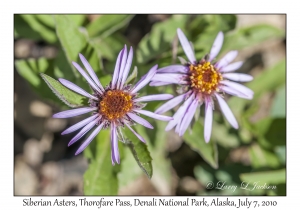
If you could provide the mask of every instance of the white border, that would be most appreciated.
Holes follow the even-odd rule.
[[[245,1],[236,0],[228,1],[193,1],[189,0],[179,1],[162,0],[140,1],[115,1],[111,0],[107,1],[70,1],[54,0],[48,1],[29,0],[25,1],[2,1],[0,8],[1,10],[1,30],[0,34],[1,50],[1,68],[0,72],[1,84],[1,116],[1,156],[0,161],[1,169],[0,196],[0,209],[13,209],[22,207],[22,203],[23,197],[13,197],[13,100],[13,38],[13,13],[134,13],[198,13],[245,13],[249,14],[258,13],[287,13],[287,47],[288,51],[287,66],[289,69],[287,76],[287,114],[287,178],[287,197],[249,197],[250,200],[275,200],[279,203],[275,209],[280,209],[290,206],[298,206],[298,194],[299,182],[297,179],[299,172],[299,157],[298,146],[300,141],[298,136],[299,124],[299,113],[300,101],[297,100],[300,71],[298,63],[300,54],[296,51],[299,47],[299,16],[298,5],[290,1],[273,1],[267,0],[263,1],[259,0]],[[82,197],[59,197],[59,199],[77,200]],[[125,200],[132,200],[138,197],[121,197]],[[230,199],[237,200],[243,197],[230,197]],[[37,201],[46,197],[34,197]],[[150,199],[150,197],[140,197],[140,199]],[[94,198],[98,200],[98,197],[89,197],[90,200]],[[217,197],[206,197],[206,199],[212,199]],[[173,208],[182,209],[182,207],[168,207]],[[105,197],[108,199],[115,199],[112,197]],[[66,209],[73,209],[73,207],[66,207]],[[133,209],[140,209],[141,207],[130,208]],[[188,207],[191,208],[202,208],[200,207]],[[56,197],[48,198],[54,200]],[[145,207],[151,209],[154,207]],[[229,209],[231,207],[223,207]]]

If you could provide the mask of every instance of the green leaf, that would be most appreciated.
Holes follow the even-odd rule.
[[[123,15],[119,14],[121,15],[102,15],[92,22],[87,26],[87,30],[90,37],[100,36],[103,37],[107,37],[116,31],[123,27],[127,25],[134,16],[135,15]]]
[[[50,22],[51,18],[52,19],[51,15],[32,15],[25,14],[21,15],[15,15],[14,24],[15,22],[15,30],[18,35],[22,37],[37,40],[44,40],[50,43],[55,43],[57,40],[56,33],[55,35],[55,30]]]
[[[72,91],[65,87],[59,82],[56,80],[45,74],[41,73],[41,76],[49,87],[57,97],[61,100],[67,105],[74,108],[75,107],[83,106],[86,105],[86,97],[80,95]]]
[[[240,175],[240,178],[242,181],[250,183],[259,182],[259,184],[265,184],[263,183],[270,184],[275,184],[273,185],[279,184],[286,183],[286,170],[284,169],[279,169],[281,170],[277,170],[260,172],[245,173]]]
[[[235,107],[232,110],[234,114],[238,119],[241,118],[241,115],[244,108],[247,104],[251,103],[255,103],[262,95],[263,94],[268,91],[272,91],[283,84],[285,84],[286,77],[285,72],[286,71],[285,64],[285,60],[283,60],[279,62],[274,66],[269,69],[264,70],[262,73],[255,77],[253,81],[248,83],[245,85],[254,91],[254,96],[253,100],[248,100],[242,99],[235,97],[231,97],[228,103],[230,107]]]
[[[153,25],[152,29],[149,34],[146,35],[140,42],[137,49],[137,61],[140,63],[144,64],[152,60],[153,59],[160,57],[162,53],[168,52],[171,48],[172,41],[176,38],[176,30],[177,28],[181,28],[184,26],[188,16],[186,15],[173,15],[173,16],[166,20],[162,22],[157,23]]]
[[[130,84],[132,82],[133,83],[137,77],[138,72],[138,68],[135,66],[132,72],[128,77],[125,83],[126,84]]]
[[[111,160],[111,151],[110,138],[110,134],[109,130],[101,130],[101,131],[92,142],[84,151],[85,156],[90,159],[90,163],[88,168],[84,175],[84,195],[117,195],[118,191],[118,179],[117,177],[121,167],[117,164],[113,167]],[[119,149],[122,148],[120,144],[119,145]]]
[[[218,168],[218,152],[217,147],[215,142],[212,138],[209,143],[206,143],[204,139],[204,130],[203,125],[199,122],[201,121],[198,121],[193,125],[192,132],[186,132],[184,135],[184,139],[187,144],[194,150],[199,153],[204,160],[215,169]]]
[[[271,115],[272,117],[283,118],[286,116],[286,90],[285,86],[286,85],[282,86],[276,91],[276,95],[273,102],[271,109]]]
[[[79,73],[71,63],[73,61],[79,61],[79,53],[83,54],[90,64],[96,73],[100,70],[99,59],[94,48],[89,44],[84,34],[80,31],[78,26],[74,23],[75,22],[68,17],[70,16],[62,15],[55,15],[56,32],[66,56],[70,66],[71,66],[74,74],[78,79]],[[78,81],[77,82],[78,85]]]
[[[126,145],[130,148],[132,154],[136,161],[139,166],[148,177],[150,180],[153,174],[152,161],[152,157],[151,157],[146,144],[142,142],[128,129],[126,129],[125,132],[125,134],[127,138],[125,141]]]
[[[258,168],[269,167],[276,168],[280,166],[280,163],[278,158],[274,153],[274,152],[266,150],[260,147],[259,145],[255,144],[251,146],[249,151],[251,162],[251,166],[252,164],[253,168]]]
[[[274,38],[281,38],[285,35],[283,31],[271,25],[265,24],[257,24],[259,25],[248,26],[250,27],[241,28],[225,35],[224,42],[222,49],[221,54],[226,51],[231,50],[237,50],[256,45],[263,42],[264,41]]]

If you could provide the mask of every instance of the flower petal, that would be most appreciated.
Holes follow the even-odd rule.
[[[153,126],[146,120],[142,118],[135,114],[131,113],[127,113],[127,114],[131,119],[139,124],[140,124],[148,128],[153,129]]]
[[[223,74],[222,77],[225,78],[235,81],[240,82],[248,82],[253,80],[253,77],[251,75],[240,73],[225,73],[227,74]]]
[[[237,90],[230,87],[225,86],[221,86],[223,87],[220,87],[220,91],[221,90],[231,95],[246,99],[250,99],[249,100],[253,98],[252,94],[251,96],[246,95],[242,93]]]
[[[119,53],[119,54],[117,58],[115,67],[114,72],[112,79],[112,84],[111,82],[112,89],[115,89],[116,88],[116,84],[118,79],[120,70],[120,66],[121,64],[124,51],[124,49],[122,49]]]
[[[85,67],[91,77],[96,84],[101,90],[102,91],[104,92],[105,91],[99,80],[91,66],[84,56],[81,54],[79,54],[79,56],[81,60],[81,61]]]
[[[232,112],[227,104],[223,98],[216,93],[215,94],[215,95],[220,105],[221,110],[225,117],[232,126],[233,127],[236,129],[238,129],[238,124]]]
[[[178,37],[182,47],[186,55],[191,63],[195,63],[196,61],[196,59],[192,48],[188,40],[184,34],[181,29],[178,28],[177,31]]]
[[[176,106],[183,101],[184,101],[185,98],[189,92],[185,94],[183,94],[178,96],[170,100],[158,108],[155,112],[155,113],[159,114],[164,113],[170,110]]]
[[[135,133],[134,129],[130,128],[132,127],[130,126],[126,123],[125,124],[137,137],[138,138],[144,143],[146,143],[145,139],[136,132]]]
[[[238,51],[232,51],[228,52],[222,59],[219,59],[221,60],[214,65],[218,68],[221,68],[226,66],[235,59],[238,54]]]
[[[145,110],[133,110],[136,112],[147,116],[158,120],[167,121],[173,120],[173,118],[168,116],[161,115]]]
[[[174,119],[168,123],[168,124],[165,129],[165,131],[169,131],[170,130],[177,124],[178,125],[179,123],[179,126],[181,121],[182,121],[184,113],[186,113],[187,110],[189,105],[190,105],[194,97],[192,94],[184,103],[176,112],[173,117]]]
[[[88,82],[89,84],[92,88],[100,93],[102,93],[102,91],[100,89],[88,75],[81,67],[80,65],[73,61],[72,63],[73,65],[79,72]]]
[[[120,68],[118,77],[117,88],[120,89],[123,76],[123,74],[127,60],[127,46],[125,45],[123,49],[124,51],[122,59],[120,66]]]
[[[84,114],[89,112],[94,111],[98,109],[97,107],[82,107],[84,108],[79,108],[71,110],[68,110],[57,113],[53,115],[53,118],[67,118],[76,116]]]
[[[182,82],[186,83],[185,79],[186,77],[186,75],[180,74],[175,74],[167,73],[165,74],[155,74],[152,79],[152,81],[166,82],[171,83],[178,84],[182,84]]]
[[[180,125],[179,132],[179,136],[182,136],[185,132],[190,124],[195,114],[196,110],[196,109],[198,106],[198,99],[194,99],[194,100],[190,105],[186,112],[182,121]]]
[[[149,86],[160,86],[169,85],[173,83],[161,82],[157,81],[153,81],[149,83]]]
[[[98,118],[94,120],[88,124],[78,133],[72,138],[68,144],[68,146],[70,146],[76,142],[82,137],[90,130],[92,129],[101,118],[102,117],[98,117]]]
[[[152,67],[149,71],[144,78],[143,78],[132,88],[131,92],[132,94],[135,93],[141,89],[150,82],[150,81],[156,73],[158,65],[156,65]]]
[[[171,66],[164,67],[157,70],[157,73],[187,73],[189,69],[187,69],[189,68],[183,65],[169,65]]]
[[[223,32],[219,32],[216,38],[215,39],[209,55],[209,61],[211,61],[217,56],[221,49],[223,43],[224,37],[224,36]]]
[[[77,155],[81,153],[91,142],[95,137],[101,130],[104,124],[105,123],[101,123],[100,125],[95,128],[95,129],[90,135],[79,148],[76,152],[75,155]]]
[[[130,49],[127,59],[125,67],[123,72],[121,86],[120,88],[122,88],[125,83],[129,72],[131,67],[133,56],[133,49],[131,46]]]
[[[229,87],[238,91],[243,94],[250,99],[253,97],[254,92],[252,90],[245,86],[235,82],[227,81],[229,80],[223,80],[225,81],[221,81],[220,83]]]
[[[98,98],[90,94],[78,86],[71,82],[62,78],[57,79],[66,87],[82,95],[92,99],[95,100],[99,101],[98,100]]]
[[[113,153],[111,153],[115,156],[113,156],[116,163],[117,162],[119,165],[120,163],[120,158],[118,145],[118,141],[116,127],[114,123],[112,123],[111,128],[111,141],[113,146],[112,149]]]
[[[168,100],[174,97],[172,96],[174,95],[168,94],[157,94],[153,95],[150,95],[144,96],[133,100],[136,102],[142,102],[155,101],[164,100]]]
[[[213,111],[212,105],[210,101],[206,101],[205,119],[204,124],[204,138],[206,143],[208,143],[210,140],[212,128]]]
[[[222,72],[229,72],[238,70],[243,64],[243,61],[238,61],[240,62],[235,62],[221,68],[220,69],[219,71]]]
[[[75,124],[62,132],[61,135],[63,135],[71,133],[81,128],[89,123],[95,119],[100,115],[98,114],[97,114],[90,116],[90,117],[83,120]]]

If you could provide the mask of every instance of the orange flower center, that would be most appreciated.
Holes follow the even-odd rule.
[[[219,91],[218,87],[219,81],[223,80],[222,76],[210,62],[205,62],[202,64],[194,65],[190,65],[189,67],[191,75],[190,78],[191,83],[191,87],[195,89],[199,92],[205,93],[206,94],[210,94],[215,91]]]
[[[126,92],[124,92],[120,90],[111,90],[107,91],[102,99],[99,104],[99,113],[104,116],[107,120],[113,121],[121,118],[131,110],[133,106],[133,101],[130,99],[132,98],[130,94]]]

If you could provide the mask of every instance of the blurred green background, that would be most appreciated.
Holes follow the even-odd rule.
[[[280,15],[133,15],[26,15],[14,15],[14,56],[15,60],[14,77],[14,141],[15,195],[177,195],[286,195],[286,47],[285,43],[286,15]],[[68,148],[67,144],[74,134],[61,136],[63,130],[81,120],[84,116],[75,117],[70,119],[53,119],[51,114],[69,108],[55,96],[38,73],[44,73],[56,79],[62,77],[88,90],[88,85],[75,69],[71,66],[71,61],[79,62],[78,53],[82,53],[89,61],[104,85],[109,82],[119,52],[125,44],[134,48],[134,60],[131,70],[136,66],[138,70],[136,81],[156,63],[161,67],[179,62],[177,55],[186,58],[178,41],[176,33],[176,28],[181,28],[194,45],[197,59],[201,58],[208,52],[218,32],[223,31],[226,37],[219,58],[230,50],[238,50],[239,54],[235,61],[244,61],[244,65],[237,71],[253,75],[254,81],[244,84],[255,92],[253,100],[248,100],[226,96],[227,101],[240,125],[238,130],[232,129],[220,112],[218,105],[215,106],[211,143],[206,144],[203,137],[203,109],[191,129],[181,139],[174,131],[164,132],[166,123],[148,119],[156,128],[151,131],[138,126],[134,126],[146,140],[148,145],[144,149],[149,151],[150,155],[147,160],[148,168],[144,166],[145,174],[134,158],[139,158],[141,163],[144,157],[132,155],[130,147],[121,145],[121,165],[112,167],[110,159],[108,133],[103,130],[82,155],[73,156],[82,141]],[[176,87],[144,87],[140,95],[168,92],[176,95]],[[153,111],[162,104],[161,102],[150,102],[145,109]],[[252,188],[256,186],[269,186],[273,189],[262,189]],[[148,179],[149,173],[153,173],[152,179]],[[240,188],[248,183],[247,189]],[[174,111],[166,114],[172,115]]]

